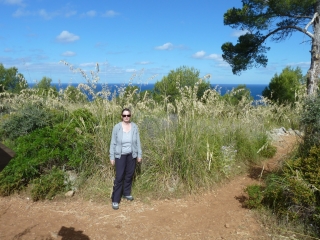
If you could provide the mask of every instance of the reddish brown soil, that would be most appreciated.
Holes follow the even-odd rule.
[[[103,204],[82,200],[76,197],[62,201],[33,202],[25,197],[19,196],[0,198],[0,239],[6,240],[13,239],[60,239],[67,240],[78,239],[82,240],[123,239],[236,239],[271,239],[263,226],[252,211],[242,207],[241,203],[245,198],[244,189],[247,185],[259,182],[259,176],[266,173],[278,165],[279,161],[291,150],[297,139],[293,136],[284,136],[276,143],[278,150],[276,156],[259,166],[253,167],[249,173],[235,178],[218,187],[213,191],[201,195],[191,196],[181,199],[170,199],[158,201],[152,201],[148,204],[137,199],[132,202],[124,201],[120,204],[120,209],[116,211],[112,209],[110,204]]]

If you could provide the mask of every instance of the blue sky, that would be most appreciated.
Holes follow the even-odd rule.
[[[99,63],[101,83],[153,83],[160,80],[172,70],[184,65],[198,69],[201,76],[211,74],[210,83],[215,84],[268,84],[273,76],[288,65],[293,67],[300,66],[305,74],[309,67],[310,61],[310,44],[307,37],[299,33],[293,35],[290,39],[280,43],[266,42],[271,49],[267,55],[269,60],[267,68],[254,68],[244,72],[239,76],[233,75],[230,66],[222,60],[222,54],[221,45],[226,42],[236,43],[237,37],[242,32],[223,25],[223,15],[229,8],[242,6],[241,0],[227,0],[223,1],[203,0],[160,0],[115,0],[111,1],[93,0],[89,1],[71,0],[0,0],[0,62],[7,68],[16,66],[30,84],[40,80],[43,76],[50,77],[53,83],[75,83],[86,82],[81,74],[73,72],[60,61],[65,61],[72,65],[75,69],[80,68],[89,74]]]

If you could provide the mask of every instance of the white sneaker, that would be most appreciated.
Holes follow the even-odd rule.
[[[112,207],[114,210],[118,210],[119,208],[119,204],[116,202],[112,202]]]
[[[129,195],[130,196],[124,196],[123,194],[123,198],[124,198],[130,201],[134,200],[133,196]]]

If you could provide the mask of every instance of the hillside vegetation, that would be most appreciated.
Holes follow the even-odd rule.
[[[207,87],[206,80],[199,78],[190,85],[180,85],[180,75],[174,75],[176,80],[173,100],[167,92],[140,92],[133,86],[120,89],[115,93],[109,91],[107,84],[99,93],[95,90],[99,80],[98,72],[91,72],[91,77],[82,71],[87,83],[65,89],[43,88],[26,88],[17,93],[6,91],[0,92],[0,137],[2,142],[16,152],[16,156],[0,174],[0,196],[6,196],[15,192],[26,191],[30,194],[33,200],[51,199],[71,190],[85,197],[99,201],[110,196],[114,175],[114,169],[109,162],[109,147],[112,128],[120,119],[121,110],[126,107],[131,108],[133,116],[132,120],[139,125],[143,151],[143,163],[137,166],[133,190],[134,194],[142,197],[157,198],[178,197],[184,194],[194,193],[213,187],[216,183],[245,171],[248,165],[274,155],[275,150],[268,136],[268,131],[281,126],[294,129],[305,127],[305,143],[295,157],[289,160],[282,170],[270,176],[266,181],[266,185],[248,188],[251,203],[250,207],[267,207],[281,216],[286,215],[293,219],[303,216],[305,220],[319,225],[319,168],[314,168],[319,162],[318,112],[312,115],[319,105],[318,101],[304,102],[304,97],[300,96],[294,103],[282,104],[263,98],[254,102],[245,88],[237,88],[222,97],[218,90]]]

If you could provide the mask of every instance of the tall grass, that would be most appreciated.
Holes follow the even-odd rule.
[[[236,105],[224,100],[216,89],[207,90],[201,99],[197,98],[197,86],[193,88],[189,87],[179,88],[181,96],[174,104],[164,102],[155,102],[147,92],[143,94],[137,90],[126,92],[124,88],[119,89],[117,94],[111,93],[107,85],[99,92],[95,91],[99,78],[99,66],[88,75],[82,70],[70,69],[80,72],[86,80],[88,84],[79,84],[78,89],[79,96],[71,100],[67,90],[60,89],[58,95],[50,94],[43,96],[37,95],[34,89],[27,89],[16,95],[0,93],[0,109],[5,109],[0,116],[1,120],[31,104],[39,104],[53,111],[59,111],[69,116],[73,112],[78,109],[86,109],[92,113],[94,120],[85,120],[79,116],[75,116],[63,121],[78,121],[77,133],[84,136],[90,135],[92,143],[91,156],[83,161],[83,165],[78,169],[79,181],[79,190],[83,195],[91,198],[102,199],[109,196],[113,182],[114,170],[109,161],[109,147],[112,128],[120,119],[121,108],[127,107],[131,109],[133,116],[132,120],[139,126],[143,152],[143,163],[137,167],[133,189],[134,193],[141,196],[148,195],[159,198],[195,192],[201,189],[208,189],[216,183],[232,176],[244,170],[246,163],[262,159],[258,150],[269,141],[265,132],[272,128],[281,126],[288,127],[297,127],[297,118],[300,107],[298,102],[295,108],[274,104],[263,98],[257,102],[244,98]],[[83,101],[83,93],[89,94],[92,101]]]

